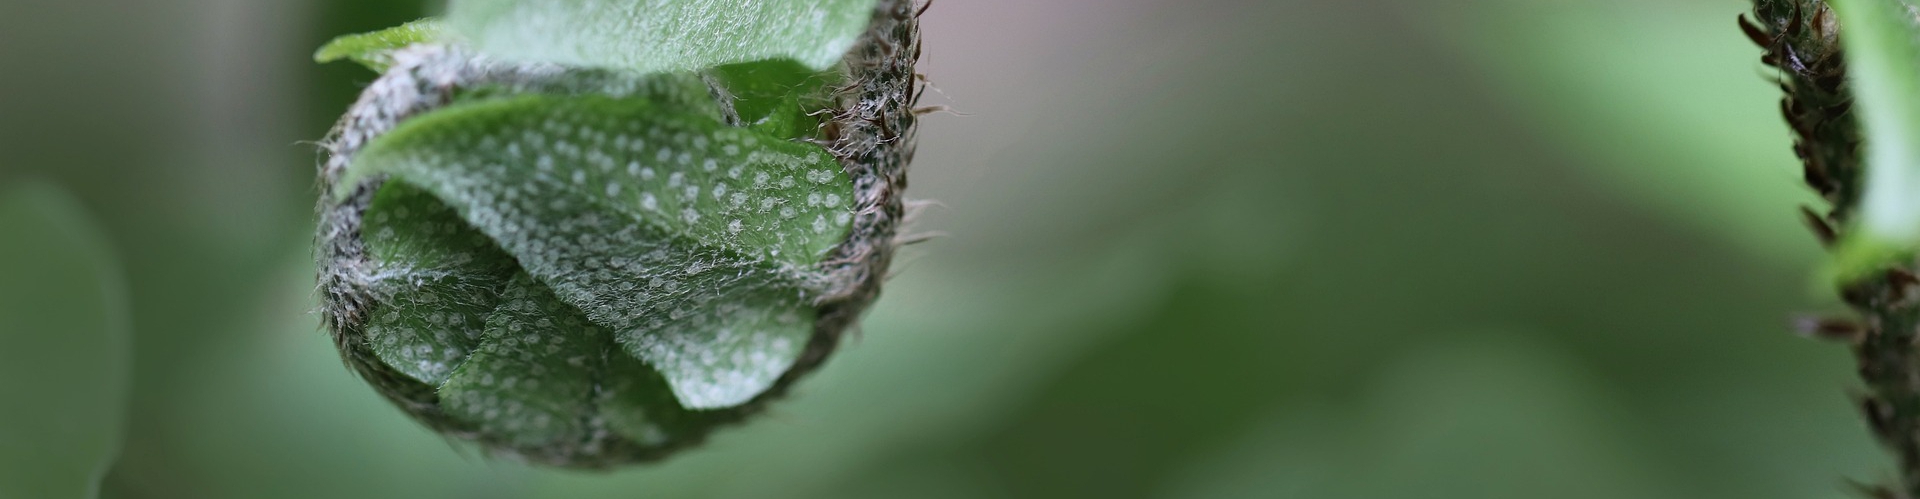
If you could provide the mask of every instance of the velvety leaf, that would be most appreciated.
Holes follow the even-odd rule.
[[[57,188],[43,184],[28,184],[0,191],[0,331],[0,498],[96,498],[99,484],[119,451],[126,406],[130,351],[124,284],[106,241],[75,200]]]
[[[481,51],[508,59],[559,63],[567,65],[617,67],[647,72],[698,70],[718,65],[788,57],[816,70],[826,69],[841,59],[867,25],[874,9],[874,0],[450,0],[447,18],[451,26]]]
[[[442,23],[435,19],[423,19],[392,28],[374,32],[341,36],[332,40],[317,51],[314,56],[316,62],[325,63],[345,59],[361,64],[377,72],[383,72],[391,63],[388,54],[392,51],[412,44],[443,40],[445,31]]]
[[[658,373],[617,348],[610,332],[596,325],[526,274],[513,277],[499,308],[488,321],[486,342],[440,391],[449,415],[477,424],[483,433],[509,436],[511,444],[523,448],[549,446],[559,450],[595,445],[609,431],[644,445],[659,446],[667,443],[698,417],[682,408]]]
[[[560,95],[598,95],[629,99],[645,100],[658,107],[702,116],[716,120],[724,119],[726,113],[715,99],[707,82],[699,75],[692,73],[663,73],[641,74],[630,71],[610,69],[569,69],[564,72],[536,80],[512,85],[483,85],[460,90],[458,101],[473,101],[532,93]]]
[[[386,364],[425,383],[439,386],[480,341],[489,316],[493,313],[503,286],[516,269],[512,258],[499,250],[486,236],[470,228],[452,209],[415,187],[394,182],[381,188],[364,218],[363,236],[378,268],[373,274],[373,286],[381,298],[379,307],[371,313],[365,330],[375,353]]]
[[[661,372],[682,404],[690,408],[719,408],[740,404],[767,389],[794,361],[813,331],[812,299],[824,284],[813,266],[844,238],[850,221],[851,185],[835,161],[818,146],[775,138],[748,129],[725,126],[712,118],[663,108],[643,100],[597,97],[520,96],[458,105],[411,120],[366,148],[347,175],[350,180],[383,173],[432,193],[519,262],[522,269],[612,334],[623,349]]]
[[[609,430],[642,445],[657,446],[668,443],[674,436],[699,423],[700,414],[684,409],[661,374],[632,356],[619,352],[613,352],[606,356],[605,375],[602,380],[598,403],[598,416]]]
[[[581,317],[572,307],[553,297],[547,289],[523,273],[511,278],[499,306],[486,320],[484,343],[454,374],[439,392],[449,415],[477,424],[483,433],[510,436],[513,446],[573,445],[587,440],[592,431],[588,420],[594,413],[596,379],[601,373],[605,355],[613,345],[611,334]]]

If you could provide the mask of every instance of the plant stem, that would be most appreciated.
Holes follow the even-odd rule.
[[[1802,161],[1805,181],[1829,203],[1824,215],[1807,208],[1805,220],[1828,248],[1845,236],[1864,190],[1859,128],[1846,82],[1846,66],[1840,45],[1837,20],[1825,0],[1755,0],[1755,22],[1742,17],[1741,27],[1753,41],[1767,50],[1761,61],[1778,70],[1777,78],[1786,95],[1780,107],[1795,136],[1794,152]],[[1849,341],[1867,391],[1856,398],[1873,434],[1897,459],[1899,484],[1863,488],[1880,498],[1920,498],[1920,360],[1915,347],[1916,326],[1920,326],[1920,303],[1913,262],[1906,262],[1840,286],[1839,294],[1858,314],[1861,321],[1821,321],[1809,328],[1810,334]]]

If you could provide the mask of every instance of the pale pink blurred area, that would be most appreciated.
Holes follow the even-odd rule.
[[[930,115],[924,122],[921,156],[915,171],[913,194],[941,202],[953,209],[935,211],[935,225],[959,235],[993,235],[986,237],[957,237],[950,243],[964,245],[1100,237],[1101,215],[1114,205],[1105,193],[1124,191],[1141,195],[1135,207],[1165,199],[1154,191],[1177,188],[1192,173],[1209,169],[1197,163],[1168,167],[1213,132],[1208,125],[1239,115],[1281,113],[1293,75],[1262,82],[1258,90],[1244,86],[1259,75],[1280,75],[1261,62],[1298,56],[1286,46],[1234,47],[1293,23],[1276,26],[1278,5],[1262,2],[1171,2],[1125,1],[1031,2],[986,0],[936,2],[925,19],[926,53],[922,70],[932,82],[928,102],[952,107],[955,112]],[[1234,62],[1221,50],[1256,55],[1259,59]],[[1121,217],[1138,213],[1119,205]],[[1003,251],[1030,249],[983,247]],[[1312,6],[1292,7],[1310,13]]]

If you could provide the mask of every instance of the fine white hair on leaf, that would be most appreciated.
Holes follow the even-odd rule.
[[[912,213],[902,195],[915,138],[920,7],[910,0],[877,0],[872,20],[841,61],[842,83],[826,90],[819,131],[797,141],[678,125],[593,122],[594,113],[558,113],[497,133],[463,136],[438,145],[454,153],[445,157],[385,157],[395,168],[364,168],[354,163],[391,132],[444,109],[478,99],[509,111],[517,96],[569,96],[646,101],[668,116],[694,116],[746,130],[725,83],[705,72],[651,74],[497,60],[455,44],[416,44],[384,54],[390,68],[370,85],[322,143],[320,222],[316,249],[325,323],[348,365],[408,414],[448,436],[479,442],[490,454],[531,462],[590,469],[657,459],[702,441],[711,430],[754,415],[824,361],[878,293],[897,246],[911,242],[897,233]],[[793,147],[815,148],[816,161]]]

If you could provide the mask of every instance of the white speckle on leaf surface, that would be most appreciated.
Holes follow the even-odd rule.
[[[595,364],[577,364],[566,362],[570,357],[592,357],[612,339],[604,329],[592,326],[559,328],[549,318],[576,313],[523,273],[512,278],[500,298],[508,304],[488,316],[485,340],[440,390],[449,414],[476,422],[483,431],[512,435],[517,445],[547,445],[581,440],[591,430],[582,424],[580,415],[593,413],[594,378],[602,366]]]
[[[900,55],[917,53],[914,3],[887,2],[857,50],[806,55],[754,53],[767,47],[796,47],[777,38],[802,35],[817,44],[826,32],[807,30],[841,23],[849,34],[864,30],[875,0],[772,2],[751,0],[452,0],[454,23],[449,40],[394,49],[379,63],[391,65],[328,137],[321,179],[333,200],[323,200],[322,285],[327,323],[352,367],[408,412],[442,433],[481,442],[487,450],[540,463],[594,468],[659,457],[708,433],[719,415],[753,413],[769,387],[811,368],[871,298],[890,258],[902,171],[912,147],[912,61]],[[740,56],[745,61],[794,56],[807,68],[844,74],[854,86],[788,87],[787,95],[829,94],[835,113],[817,114],[840,125],[837,141],[802,140],[799,116],[770,115],[755,86],[736,87],[727,67],[697,73],[634,67],[603,59],[566,64],[527,61],[499,50],[492,20],[528,37],[532,60],[560,61],[541,51],[601,37],[657,37],[662,43],[598,55],[628,58],[648,49],[691,58]],[[703,16],[676,27],[631,22],[639,17],[684,20]],[[673,45],[692,32],[721,45]],[[367,201],[411,192],[400,205]],[[811,360],[798,372],[793,360],[804,350]],[[718,59],[707,59],[682,69],[708,68]],[[712,36],[717,25],[744,28]],[[848,64],[828,69],[844,52]]]
[[[511,259],[478,234],[430,229],[444,225],[465,226],[456,213],[418,190],[397,188],[375,199],[365,226],[369,233],[367,244],[381,263],[372,276],[375,290],[385,297],[384,306],[371,316],[365,330],[376,355],[409,376],[426,383],[439,384],[451,373],[448,360],[464,358],[479,339],[481,321],[495,303],[486,283],[502,278]]]
[[[607,331],[623,351],[659,371],[679,402],[687,408],[710,409],[741,405],[766,390],[791,366],[812,333],[811,322],[782,322],[778,318],[811,313],[811,285],[822,280],[808,269],[846,235],[848,208],[824,202],[851,196],[851,182],[843,175],[820,176],[838,163],[811,143],[757,142],[748,130],[671,114],[639,118],[658,109],[607,98],[516,97],[448,109],[435,118],[453,121],[470,112],[477,126],[397,129],[389,141],[368,149],[354,167],[364,174],[384,173],[434,195],[518,261],[530,279]],[[475,348],[503,362],[531,362],[548,374],[563,372],[570,350],[562,346],[538,347],[488,334]],[[566,428],[560,414],[536,403],[487,419],[537,428],[531,419],[545,413],[556,432]],[[547,156],[532,169],[515,169],[508,149],[517,144],[534,151],[565,144],[572,152]],[[742,187],[722,180],[750,175],[757,178],[796,168],[807,168],[809,183],[761,182]],[[653,149],[637,153],[612,141],[577,136],[591,129],[617,136],[647,136]],[[621,196],[623,184],[643,185],[662,173],[671,196],[643,187],[637,196]],[[735,209],[756,196],[780,212],[759,214]],[[752,154],[729,156],[718,149],[747,142],[760,144]],[[548,377],[531,380],[544,390],[561,390],[568,383]],[[493,318],[470,320],[490,328],[520,326]],[[635,282],[660,291],[635,293]],[[523,302],[500,308],[527,309]]]

